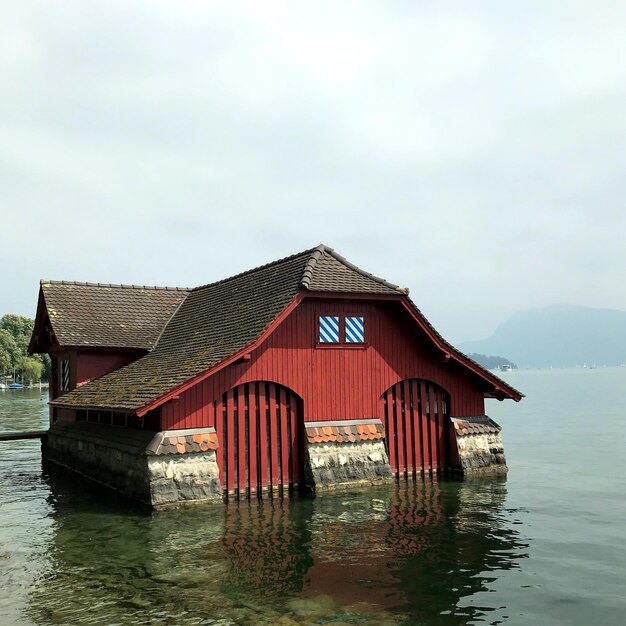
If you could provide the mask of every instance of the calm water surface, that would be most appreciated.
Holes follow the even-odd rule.
[[[520,371],[504,375],[528,396],[521,404],[490,402],[487,412],[503,425],[510,472],[506,480],[429,481],[307,499],[206,507],[153,514],[56,468],[42,467],[38,441],[0,443],[0,625],[99,624],[278,624],[447,625],[470,624],[624,624],[626,612],[626,487],[622,470],[626,439],[626,368],[611,369]],[[0,431],[43,428],[47,422],[46,396],[35,390],[0,392]]]

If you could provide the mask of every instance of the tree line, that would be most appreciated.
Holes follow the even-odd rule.
[[[28,355],[27,350],[34,326],[34,320],[27,317],[11,314],[6,314],[0,320],[0,377],[2,381],[11,379],[26,385],[43,380],[48,380],[50,371],[50,360],[48,355]]]

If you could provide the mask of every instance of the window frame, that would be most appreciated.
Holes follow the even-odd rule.
[[[362,313],[357,315],[353,314],[343,314],[335,312],[318,311],[315,315],[315,348],[324,349],[361,350],[366,349],[369,344],[367,340],[366,329],[366,315]],[[320,317],[337,317],[339,320],[339,342],[324,342],[320,341]],[[350,342],[346,341],[346,334],[345,330],[346,318],[351,317],[358,317],[363,319],[364,333],[364,342]]]
[[[71,362],[69,357],[65,358],[59,358],[59,392],[64,393],[71,391]],[[63,371],[67,369],[67,376],[65,376],[65,371]],[[64,383],[67,382],[67,385]]]

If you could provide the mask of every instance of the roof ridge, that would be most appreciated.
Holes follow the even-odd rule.
[[[98,283],[79,281],[40,279],[40,285],[56,285],[79,286],[101,287],[108,288],[133,289],[154,290],[189,292],[192,288],[184,287],[156,286],[142,285],[119,284],[103,283]]]
[[[311,248],[279,259],[250,269],[220,280],[195,287],[189,291],[195,291],[206,288],[215,286],[247,275],[279,264],[288,261],[292,260],[310,253],[314,252],[317,248]]]
[[[361,275],[381,284],[397,291],[402,294],[409,295],[409,289],[392,283],[360,268],[335,251],[332,247],[320,243],[312,252],[311,257],[307,263],[304,270],[302,279],[300,284],[305,290],[310,290],[310,282],[317,264],[324,252],[328,253],[345,266]]]

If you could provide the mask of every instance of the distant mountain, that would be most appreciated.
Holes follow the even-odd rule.
[[[521,367],[536,367],[590,365],[618,365],[626,362],[626,311],[590,308],[567,305],[554,305],[544,308],[516,313],[498,327],[492,335],[485,340],[463,342],[458,347],[464,352],[503,355]]]

